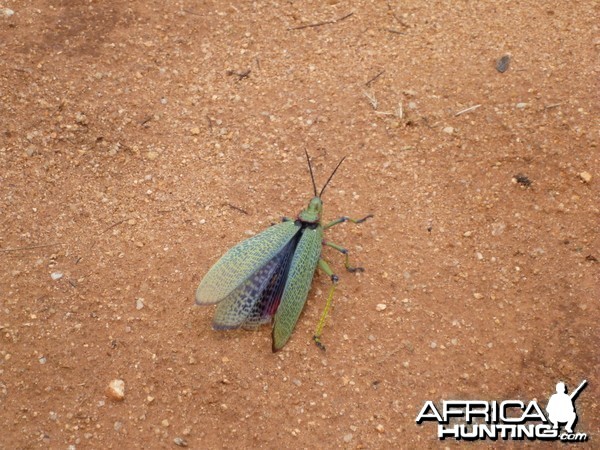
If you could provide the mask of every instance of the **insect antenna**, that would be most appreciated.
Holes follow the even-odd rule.
[[[337,165],[329,177],[322,189],[318,197],[321,197],[322,196],[325,189],[333,177],[344,160],[345,160],[346,156],[344,156]]]
[[[310,173],[313,187],[315,198],[317,195],[317,190],[313,172],[310,160],[310,158],[306,149],[305,148],[305,152],[307,160]]]

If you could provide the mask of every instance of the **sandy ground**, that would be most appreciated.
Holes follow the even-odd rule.
[[[597,2],[338,1],[318,2],[3,1],[0,26],[0,448],[177,448],[176,442],[196,448],[431,448],[458,446],[454,440],[438,441],[434,423],[417,425],[414,420],[426,400],[467,399],[547,401],[560,379],[571,389],[587,378],[589,384],[577,399],[578,430],[591,436],[587,448],[600,438],[598,325],[599,273],[599,14]],[[341,279],[323,337],[328,351],[322,352],[310,341],[329,287],[329,279],[319,272],[291,340],[281,352],[272,354],[270,330],[219,332],[211,330],[212,307],[194,307],[194,290],[211,265],[232,245],[305,207],[312,193],[303,149],[312,154],[319,185],[342,156],[348,156],[324,197],[324,219],[375,214],[369,222],[336,226],[326,235],[351,251],[351,261],[367,268],[363,274],[346,273],[340,253],[325,248],[324,255]],[[125,381],[124,401],[107,398],[106,385],[116,378]],[[504,74],[495,66],[504,54],[511,58]],[[472,446],[495,447],[489,440]]]

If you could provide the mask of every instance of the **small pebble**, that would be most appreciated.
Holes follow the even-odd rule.
[[[188,447],[188,444],[186,440],[180,437],[176,437],[175,439],[174,437],[174,442],[177,446],[184,447]]]
[[[501,235],[504,231],[506,227],[506,225],[502,222],[496,222],[498,223],[493,223],[491,226],[492,230],[492,234],[493,236],[497,236]]]
[[[454,132],[454,128],[450,126],[443,128],[442,132],[449,134],[453,134]]]
[[[524,109],[527,105],[527,103],[521,102],[519,103],[517,103],[516,106],[518,109]]]
[[[474,298],[479,300],[485,297],[484,296],[484,295],[480,293],[477,292],[473,294],[473,296]]]
[[[144,308],[145,304],[144,303],[144,299],[142,298],[137,298],[135,304],[136,310],[140,310]]]
[[[384,426],[382,424],[378,424],[376,427],[376,430],[380,433],[384,433],[385,431]]]
[[[349,443],[353,438],[353,434],[351,433],[345,434],[343,438],[344,442]]]
[[[388,305],[380,303],[382,304],[377,304],[375,309],[379,312],[383,311],[388,307],[386,306]]]
[[[496,63],[496,69],[498,72],[503,73],[507,71],[509,67],[510,63],[510,56],[508,55],[503,55]]]
[[[75,121],[79,124],[83,125],[87,125],[88,121],[88,120],[85,114],[80,112],[75,114]]]
[[[592,176],[589,172],[585,171],[579,174],[579,177],[586,183],[587,183],[591,182],[592,178]]]
[[[56,281],[57,280],[61,279],[64,275],[63,273],[59,272],[53,272],[51,275],[52,280]]]
[[[195,127],[191,129],[190,132],[193,135],[198,135],[200,134],[200,130],[199,127]]]
[[[111,399],[117,401],[122,401],[125,396],[125,385],[123,380],[117,379],[113,379],[109,384],[106,390],[106,395]]]
[[[0,8],[0,16],[9,17],[11,17],[13,14],[14,16],[14,11],[8,8]]]
[[[157,159],[159,155],[158,154],[156,151],[149,151],[146,155],[147,159],[149,160],[153,160]]]

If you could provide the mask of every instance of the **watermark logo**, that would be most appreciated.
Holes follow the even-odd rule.
[[[437,435],[440,440],[448,439],[465,440],[510,440],[558,440],[566,442],[584,442],[588,440],[587,433],[573,431],[578,419],[575,401],[587,384],[585,379],[572,393],[568,394],[566,384],[560,381],[556,386],[556,393],[551,395],[545,409],[547,415],[534,399],[526,404],[520,400],[491,401],[479,400],[443,400],[439,409],[431,399],[425,402],[416,419],[416,423],[420,425],[424,422],[437,422]]]

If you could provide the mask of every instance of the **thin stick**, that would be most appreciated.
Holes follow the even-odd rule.
[[[475,110],[482,106],[481,104],[477,104],[466,109],[460,111],[455,114],[455,116],[458,116]]]
[[[374,94],[364,91],[363,94],[369,101],[374,110],[377,110],[378,104],[377,100]]]
[[[242,208],[237,206],[230,203],[226,203],[226,205],[230,207],[230,208],[246,215],[248,215],[248,212]]]
[[[244,78],[248,78],[250,73],[251,73],[251,69],[248,69],[243,72],[237,72],[232,70],[228,70],[226,71],[227,75],[231,76],[234,75],[238,77],[238,81],[244,79]]]
[[[562,103],[554,103],[556,104],[552,104],[545,106],[544,110],[545,109],[550,109],[558,107],[562,105]]]
[[[125,219],[119,221],[111,225],[101,232],[99,235],[101,235],[105,233],[111,229],[115,227],[128,220],[129,220],[129,218],[125,218]]]
[[[365,85],[365,86],[369,87],[368,86],[375,81],[383,74],[384,74],[385,70],[381,70],[380,72],[366,82]]]
[[[4,249],[0,249],[0,252],[5,253],[18,251],[22,251],[36,249],[52,247],[57,246],[61,246],[66,245],[63,243],[53,243],[55,244],[34,245],[32,246],[20,247]]]
[[[188,9],[183,9],[183,11],[189,14],[198,16],[202,16],[202,15],[198,13]]]
[[[340,18],[311,24],[302,25],[294,27],[288,28],[288,30],[298,30],[308,28],[317,27],[330,24],[335,24],[344,20],[350,17],[354,14],[354,12],[350,12],[350,13]]]

